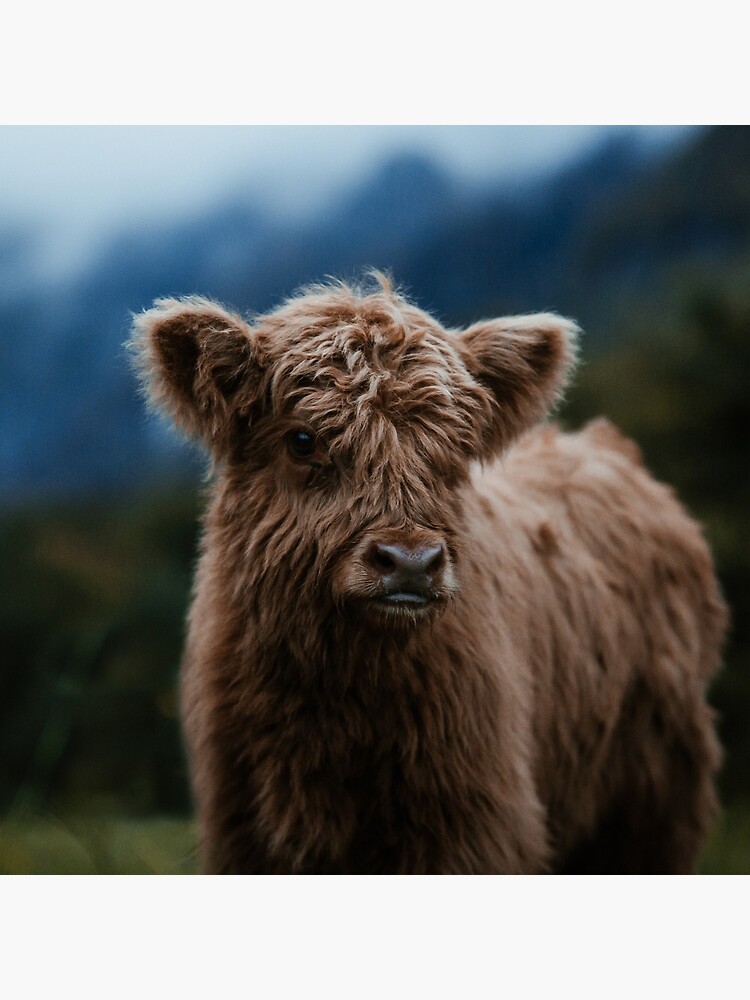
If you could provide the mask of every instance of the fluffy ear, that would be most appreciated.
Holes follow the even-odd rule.
[[[132,342],[150,399],[156,408],[166,411],[180,428],[191,436],[198,437],[216,453],[224,451],[229,444],[238,418],[247,417],[257,396],[260,367],[253,331],[242,318],[205,299],[193,297],[180,300],[172,299],[156,300],[154,308],[134,318]]]
[[[578,327],[574,322],[550,313],[543,313],[478,322],[461,333],[459,339],[465,364],[475,379],[489,391],[490,417],[485,435],[486,456],[496,453],[533,424],[545,416],[561,397],[576,361]]]

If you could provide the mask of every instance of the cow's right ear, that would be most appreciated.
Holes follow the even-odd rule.
[[[149,398],[155,407],[169,414],[177,425],[190,436],[198,437],[217,455],[226,450],[239,419],[248,417],[257,397],[261,367],[253,330],[241,317],[206,299],[192,297],[184,299],[162,299],[156,301],[153,308],[134,318],[131,345],[135,352]]]

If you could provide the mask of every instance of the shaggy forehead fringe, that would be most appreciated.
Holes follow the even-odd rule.
[[[333,298],[344,304],[355,306],[363,303],[363,301],[377,299],[382,302],[389,301],[396,305],[404,305],[407,301],[401,288],[395,286],[391,274],[372,268],[364,272],[361,278],[349,280],[328,275],[324,281],[313,282],[300,287],[284,302],[282,307],[294,303],[303,298]]]
[[[430,455],[440,468],[452,467],[478,445],[476,425],[484,404],[484,394],[465,368],[450,335],[427,313],[408,302],[385,274],[373,271],[367,284],[353,285],[340,280],[306,287],[258,322],[259,336],[274,360],[268,368],[268,386],[273,411],[278,415],[294,410],[311,420],[316,432],[338,437],[336,448],[359,452],[363,463],[385,460],[389,465],[402,450],[394,430],[394,420],[405,437],[419,440],[420,455]]]
[[[390,276],[373,268],[359,281],[354,282],[329,277],[327,282],[310,284],[299,289],[267,317],[307,330],[317,327],[332,329],[348,328],[353,332],[357,331],[366,339],[395,349],[420,340],[426,328],[436,328],[436,321],[425,312],[409,302],[399,288],[395,287]]]

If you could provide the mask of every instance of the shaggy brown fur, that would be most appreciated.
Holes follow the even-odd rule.
[[[374,291],[335,285],[310,289],[252,324],[203,299],[163,300],[136,320],[136,341],[153,401],[212,451],[216,476],[205,524],[183,673],[182,712],[207,872],[221,873],[691,873],[715,807],[714,778],[720,754],[704,689],[718,665],[726,614],[702,534],[667,487],[655,483],[641,464],[638,449],[604,420],[571,435],[537,424],[560,396],[574,362],[576,327],[551,314],[488,321],[452,332],[400,297],[383,278]]]

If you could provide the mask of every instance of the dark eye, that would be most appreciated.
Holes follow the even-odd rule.
[[[316,438],[311,434],[303,430],[296,430],[290,432],[287,436],[287,446],[290,453],[295,459],[303,460],[311,457],[315,454],[316,448]]]

